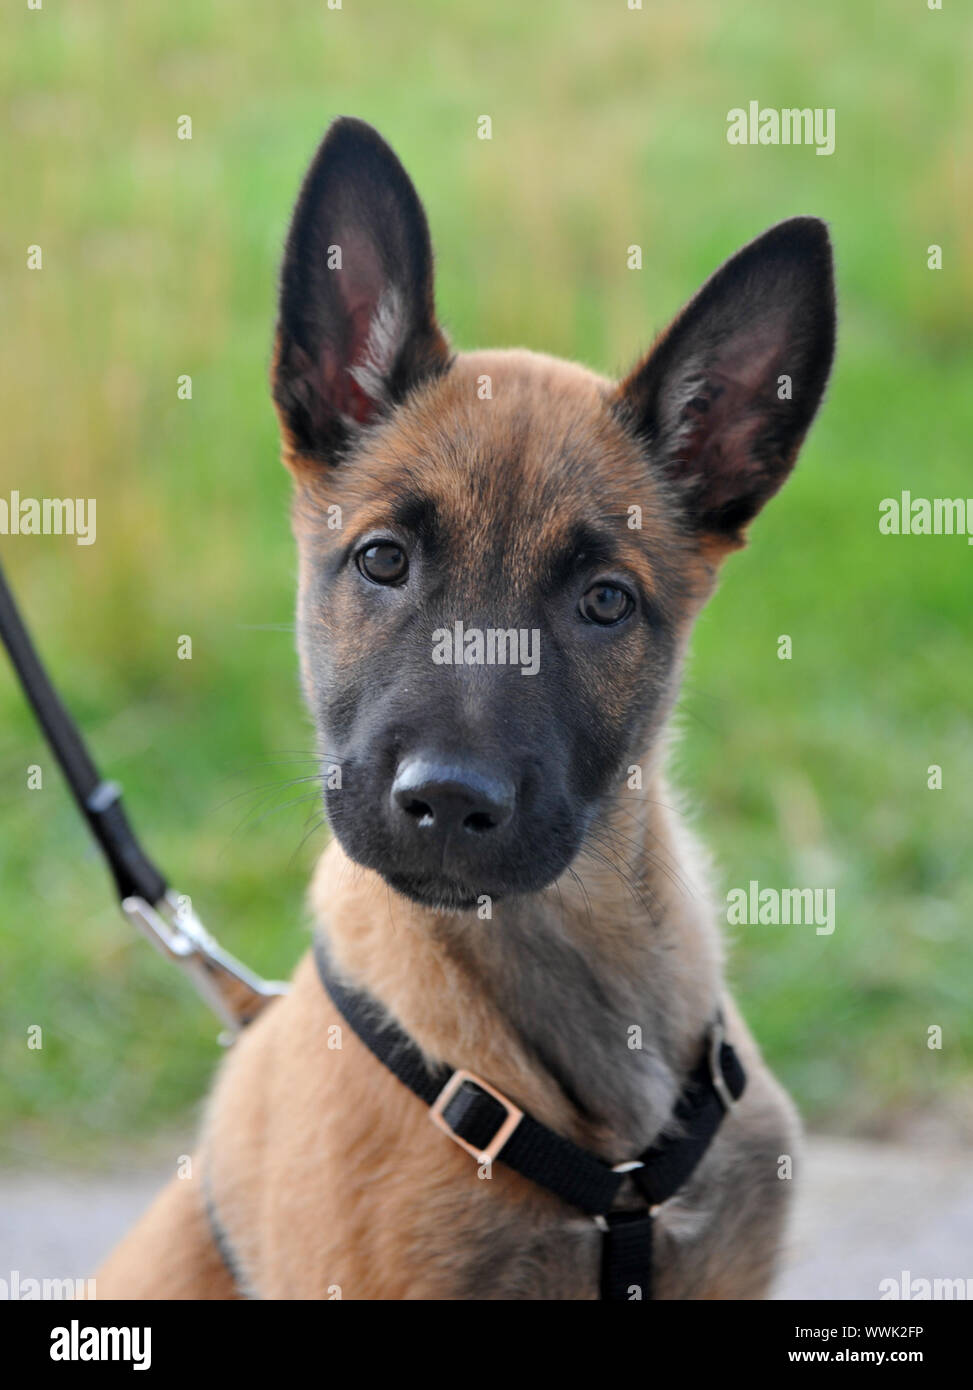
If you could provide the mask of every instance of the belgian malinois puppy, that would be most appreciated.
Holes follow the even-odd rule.
[[[286,244],[272,380],[286,463],[296,482],[294,521],[300,560],[298,640],[304,691],[318,731],[331,839],[312,885],[316,929],[336,973],[409,1036],[430,1064],[468,1069],[550,1129],[614,1166],[633,1158],[667,1129],[715,1014],[721,1013],[748,1082],[687,1184],[655,1213],[654,1298],[760,1298],[774,1275],[791,1185],[782,1175],[799,1142],[796,1116],[723,988],[721,943],[700,857],[663,780],[664,736],[692,624],[752,518],[785,481],[826,387],[836,335],[832,261],[825,225],[805,216],[775,226],[725,262],[621,383],[527,350],[453,353],[435,317],[431,242],[421,202],[395,154],[367,124],[344,118],[332,124],[304,182]],[[344,1025],[309,956],[298,966],[291,993],[262,1013],[224,1060],[209,1105],[191,1180],[175,1179],[98,1275],[99,1296],[168,1298],[597,1299],[600,1224],[502,1163],[481,1165],[430,1121],[430,1110]]]

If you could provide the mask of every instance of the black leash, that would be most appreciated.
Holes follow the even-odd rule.
[[[100,846],[113,875],[120,900],[136,895],[154,906],[165,896],[167,882],[139,845],[121,803],[121,789],[117,783],[102,781],[74,724],[60,700],[36,652],[0,566],[0,632],[26,696],[59,763],[72,794]]]
[[[172,893],[164,877],[143,850],[122,807],[120,785],[102,779],[74,723],[59,698],[34,647],[0,566],[0,633],[26,697],[63,772],[69,788],[102,851],[113,876],[123,912],[166,957],[182,967],[211,1007],[234,1032],[253,1019],[270,999],[284,992],[287,986],[259,979],[221,948],[204,929],[184,896]]]
[[[602,1232],[601,1297],[612,1302],[652,1297],[652,1241],[655,1210],[684,1186],[705,1154],[724,1117],[742,1094],[747,1080],[737,1054],[724,1036],[721,1016],[710,1027],[700,1058],[674,1107],[670,1135],[660,1137],[635,1159],[614,1167],[535,1120],[481,1078],[448,1066],[430,1067],[414,1042],[368,995],[348,987],[333,973],[323,942],[315,942],[315,960],[323,984],[342,1017],[374,1055],[405,1085],[430,1107],[430,1119],[479,1162],[498,1160],[593,1218]],[[638,1209],[613,1209],[624,1184],[630,1180],[643,1203]]]

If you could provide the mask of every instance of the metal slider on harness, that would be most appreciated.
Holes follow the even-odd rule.
[[[724,1073],[723,1060],[723,1048],[726,1041],[725,1026],[721,1015],[711,1025],[709,1040],[709,1067],[712,1085],[727,1115],[734,1109],[736,1102],[730,1090]]]
[[[231,1037],[221,1036],[221,1041],[231,1041],[272,999],[288,992],[287,983],[264,980],[250,971],[217,943],[203,927],[184,899],[169,890],[155,907],[141,897],[129,896],[121,904],[124,915],[165,957],[182,968],[198,992],[230,1030]]]
[[[469,1071],[458,1069],[450,1077],[430,1108],[429,1117],[432,1122],[470,1155],[481,1162],[495,1160],[523,1118],[523,1112],[501,1093],[482,1079]],[[473,1145],[454,1130],[445,1113],[447,1107],[464,1086],[474,1088],[494,1099],[505,1110],[505,1118],[501,1121],[491,1139],[484,1145]]]

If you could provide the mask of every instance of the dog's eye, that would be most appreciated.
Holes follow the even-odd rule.
[[[604,582],[593,586],[584,593],[579,602],[579,611],[586,620],[602,625],[612,625],[621,621],[630,614],[634,607],[634,601],[628,592],[616,586]]]
[[[408,559],[403,549],[392,542],[380,542],[369,545],[359,552],[357,560],[360,571],[374,583],[386,585],[402,584],[408,572]]]

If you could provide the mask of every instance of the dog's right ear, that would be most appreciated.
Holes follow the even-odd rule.
[[[420,198],[395,154],[371,126],[354,118],[340,118],[331,125],[304,180],[288,235],[281,278],[278,328],[271,383],[284,437],[285,453],[333,464],[363,427],[393,407],[419,381],[446,368],[450,349],[435,320],[431,242]]]

